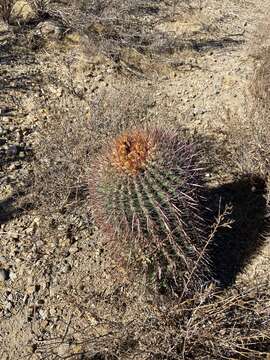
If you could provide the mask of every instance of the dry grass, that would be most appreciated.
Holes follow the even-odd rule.
[[[129,0],[125,1],[120,4],[118,0],[101,2],[96,1],[86,8],[86,13],[89,18],[87,29],[83,29],[88,35],[90,40],[96,44],[100,50],[115,61],[119,62],[124,49],[134,49],[138,52],[143,54],[148,53],[171,53],[184,44],[177,44],[173,37],[165,33],[157,30],[156,27],[161,21],[169,20],[179,12],[179,6],[183,7],[183,2],[175,1],[171,1],[166,3],[153,1],[150,2]]]
[[[254,104],[253,102],[252,114],[254,114],[255,121],[254,128],[254,134],[255,136],[254,141],[257,145],[257,150],[259,159],[264,165],[264,170],[267,176],[270,174],[270,104],[269,106],[270,100],[270,44],[267,46],[262,48],[257,64],[253,80],[251,86],[251,95],[252,93]]]
[[[65,306],[81,313],[65,323],[65,334],[52,340],[37,339],[34,346],[41,359],[111,359],[136,359],[140,360],[161,359],[197,359],[201,360],[226,359],[266,359],[270,349],[269,279],[257,278],[256,285],[234,285],[226,290],[217,289],[212,285],[185,301],[162,296],[155,298],[145,290],[143,281],[134,277],[131,285],[122,280],[120,268],[121,264],[113,263],[107,258],[107,271],[101,268],[90,275],[91,286],[87,294],[82,293],[80,280],[74,294],[65,295]],[[91,116],[85,112],[82,102],[72,104],[71,98],[65,97],[55,108],[51,114],[48,126],[43,130],[39,149],[36,155],[37,161],[35,190],[37,203],[40,211],[51,219],[59,213],[67,222],[70,214],[84,212],[88,215],[87,193],[85,189],[88,165],[91,158],[111,136],[139,122],[146,123],[151,120],[148,111],[151,106],[151,98],[146,90],[139,92],[128,83],[126,87],[114,93],[105,93],[92,104],[93,110]],[[215,234],[221,228],[230,228],[230,211],[222,215],[219,210],[217,221],[210,240],[214,242]],[[238,219],[239,213],[236,212],[236,225],[247,226]],[[64,344],[68,350],[64,356],[61,352]],[[109,281],[107,277],[111,271],[113,275]],[[226,252],[227,262],[231,255]],[[223,234],[220,239],[227,241]],[[87,256],[86,263],[90,262]]]
[[[8,23],[10,18],[11,12],[14,2],[14,0],[0,0],[0,18],[2,17],[3,20]]]
[[[126,70],[136,76],[141,76],[160,72],[160,67],[167,66],[177,69],[185,64],[185,53],[192,53],[194,58],[196,54],[214,50],[223,47],[232,47],[241,43],[241,33],[237,38],[232,34],[227,34],[215,21],[202,15],[202,1],[182,0],[156,1],[134,0],[116,1],[107,0],[105,1],[93,0],[89,2],[82,1],[75,2],[71,8],[71,14],[68,18],[73,28],[77,29],[88,36],[88,43],[85,48],[91,53],[95,50],[102,53],[116,63],[121,70]],[[187,24],[187,30],[177,30],[178,22]],[[197,22],[197,27],[192,28],[192,21]],[[182,56],[179,61],[180,52]]]
[[[227,154],[226,160],[230,165],[234,172],[259,174],[267,180],[270,172],[270,108],[269,104],[270,98],[270,55],[269,32],[268,21],[260,26],[256,38],[261,46],[251,50],[251,55],[254,60],[254,72],[247,90],[246,97],[245,111],[243,116],[228,111],[225,121],[225,131],[228,135],[225,141],[231,145]]]
[[[147,1],[143,0],[108,0],[104,1],[96,0],[87,1],[83,0],[70,1],[30,0],[29,1],[36,13],[36,18],[28,24],[18,24],[17,35],[21,43],[26,41],[25,46],[37,51],[45,47],[47,43],[42,35],[37,31],[33,31],[36,25],[43,21],[52,21],[58,26],[60,31],[59,40],[64,38],[66,34],[74,32],[81,35],[81,41],[87,54],[91,55],[101,53],[112,61],[122,73],[142,78],[158,75],[170,67],[172,71],[181,67],[188,68],[198,67],[193,61],[195,56],[199,56],[203,53],[226,47],[232,48],[242,43],[241,34],[229,33],[220,26],[217,19],[207,18],[202,12],[203,2],[194,0]],[[184,29],[178,30],[177,23],[184,24]],[[2,0],[4,4],[11,4],[12,0]],[[192,30],[193,22],[197,25]],[[6,15],[7,21],[10,15]]]
[[[122,277],[116,272],[112,281],[118,284],[112,290],[106,277],[111,271],[102,269],[90,275],[91,286],[87,285],[89,290],[85,296],[78,286],[74,294],[69,294],[65,300],[65,306],[81,312],[79,319],[65,322],[65,331],[63,335],[46,340],[37,339],[34,346],[41,359],[70,359],[113,360],[120,359],[153,360],[192,359],[205,360],[236,359],[260,360],[269,358],[270,349],[270,307],[269,276],[257,276],[256,281],[246,284],[234,284],[236,276],[243,269],[233,269],[230,253],[226,251],[225,272],[232,272],[231,281],[226,290],[218,289],[212,284],[192,298],[184,301],[162,297],[154,298],[145,291],[137,291],[137,283],[131,284],[121,283]],[[56,214],[62,214],[67,220],[70,213],[82,211],[88,214],[87,194],[85,190],[88,163],[108,138],[134,124],[147,123],[150,118],[148,111],[151,106],[151,100],[148,92],[130,90],[128,83],[126,88],[121,89],[114,94],[108,93],[92,104],[93,112],[89,114],[85,112],[83,102],[71,106],[71,98],[67,97],[57,103],[48,123],[48,127],[43,130],[36,157],[35,199],[40,210],[51,218]],[[245,118],[240,119],[234,114],[228,114],[228,140],[230,145],[226,147],[226,154],[224,168],[238,176],[246,173],[259,174],[259,181],[267,179],[269,172],[270,145],[269,102],[270,55],[269,48],[265,47],[257,59],[258,66],[255,72]],[[141,45],[147,45],[152,52],[151,43],[143,42],[143,37],[124,37],[130,33],[119,34],[116,20],[117,14],[106,22],[105,7],[100,9],[93,7],[101,21],[101,30],[90,29],[109,53],[116,62],[119,49],[131,42],[138,51],[148,51]],[[241,199],[242,207],[236,202],[233,219],[228,212],[223,222],[221,213],[217,220],[218,227],[225,228],[225,232],[232,227],[233,242],[228,242],[227,249],[234,247],[237,256],[244,254],[237,248],[236,239],[240,237],[247,238],[247,231],[260,238],[262,234],[257,233],[253,221],[247,228],[246,208],[242,211],[247,203]],[[228,193],[235,192],[238,202],[238,196],[246,198],[246,193],[243,189],[243,184],[236,183],[227,187]],[[259,197],[259,211],[262,218],[266,218],[267,210],[263,192]],[[60,354],[59,348],[66,344],[68,348],[66,355]],[[249,216],[257,223],[257,218],[251,208]],[[219,244],[229,239],[222,232]],[[248,185],[251,194],[255,191],[251,181]],[[237,259],[246,266],[246,259]],[[129,29],[135,34],[133,22]],[[228,220],[234,220],[235,228]],[[119,264],[113,264],[118,271]],[[103,34],[99,39],[98,30]],[[223,247],[218,250],[224,254]],[[246,241],[241,246],[246,247]],[[108,259],[108,266],[112,265]],[[253,196],[249,202],[253,202]]]
[[[151,107],[151,96],[141,89],[136,89],[136,85],[122,88],[111,91],[105,91],[91,103],[91,115],[88,111],[89,104],[75,101],[73,96],[64,96],[60,102],[55,103],[49,116],[48,126],[42,129],[40,139],[36,153],[36,173],[34,194],[38,194],[39,207],[43,213],[64,212],[77,206],[87,199],[83,194],[87,186],[87,172],[93,156],[106,140],[108,136],[115,134],[129,126],[139,124],[147,115],[148,108]]]
[[[185,52],[197,54],[225,47],[233,47],[241,43],[241,34],[228,34],[213,20],[205,18],[202,14],[202,2],[187,0],[152,1],[138,0],[107,0],[103,1],[97,0],[86,1],[82,0],[59,2],[47,2],[43,0],[35,0],[34,3],[40,18],[51,19],[60,24],[64,34],[74,31],[83,35],[83,43],[86,51],[90,56],[97,53],[101,53],[115,63],[121,71],[140,77],[159,73],[161,68],[168,67],[175,69],[185,65],[193,67],[192,63],[185,64]],[[187,24],[187,31],[170,30],[170,25],[178,22]],[[192,18],[198,25],[192,31],[192,23]],[[179,52],[184,56],[179,61]]]
[[[41,359],[60,359],[58,355],[60,344],[68,344],[69,352],[63,359],[122,359],[151,360],[196,359],[202,360],[225,359],[265,359],[270,349],[270,324],[268,283],[260,282],[259,287],[246,289],[233,288],[222,293],[212,287],[184,302],[174,301],[165,304],[160,302],[158,306],[149,301],[143,303],[137,298],[128,297],[128,291],[106,297],[94,291],[91,296],[92,311],[84,310],[84,318],[96,318],[94,326],[90,322],[82,328],[77,327],[71,321],[67,324],[65,336],[59,339],[37,342],[37,352],[41,354]],[[113,312],[113,308],[118,314],[111,318],[108,314]],[[98,311],[103,308],[107,310],[107,314]],[[78,303],[82,299],[77,299]]]

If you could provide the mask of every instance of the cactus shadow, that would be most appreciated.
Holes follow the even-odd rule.
[[[216,218],[225,211],[226,207],[229,206],[229,211],[225,216],[225,222],[231,223],[227,226],[222,226],[217,229],[210,247],[210,254],[212,266],[212,274],[221,287],[225,288],[231,285],[235,282],[237,274],[243,272],[246,265],[257,255],[264,244],[265,240],[264,236],[269,228],[269,221],[266,216],[267,215],[266,186],[265,180],[258,176],[252,175],[246,175],[237,181],[223,185],[210,191],[209,204],[209,208],[212,214]]]

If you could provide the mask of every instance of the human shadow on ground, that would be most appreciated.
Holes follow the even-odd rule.
[[[225,209],[229,206],[229,210],[224,218],[223,223],[228,223],[228,226],[221,226],[217,229],[209,249],[212,266],[212,272],[214,279],[218,282],[221,287],[226,288],[234,283],[237,275],[242,272],[251,259],[259,253],[265,241],[265,235],[269,229],[269,221],[267,217],[266,185],[265,180],[258,176],[252,175],[246,175],[240,179],[234,182],[225,184],[210,191],[209,198],[209,208],[212,216],[218,218],[219,214],[226,213]]]

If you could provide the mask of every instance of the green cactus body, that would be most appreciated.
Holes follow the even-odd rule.
[[[117,242],[131,251],[131,263],[139,253],[146,270],[155,274],[155,278],[161,281],[170,279],[181,288],[189,281],[195,286],[207,272],[207,261],[204,253],[205,241],[205,224],[202,219],[201,192],[201,186],[203,182],[203,170],[200,164],[199,155],[196,151],[194,144],[182,139],[176,132],[159,129],[147,130],[132,130],[121,135],[108,146],[96,161],[91,172],[90,191],[91,205],[98,222],[103,229],[112,231]]]

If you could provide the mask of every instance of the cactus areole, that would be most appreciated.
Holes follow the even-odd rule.
[[[139,172],[144,170],[148,160],[149,160],[151,151],[153,152],[153,145],[151,144],[151,140],[146,134],[139,132],[135,132],[130,134],[126,133],[120,136],[116,139],[112,153],[111,161],[112,165],[119,169],[119,170],[131,175],[135,175]]]
[[[90,178],[90,194],[91,206],[96,219],[99,224],[104,230],[108,230],[118,238],[118,242],[127,243],[131,250],[134,245],[138,246],[149,263],[158,262],[159,273],[162,267],[177,269],[178,257],[188,273],[198,258],[204,245],[204,223],[201,218],[201,185],[203,181],[203,171],[199,154],[194,144],[184,139],[178,132],[154,128],[156,129],[131,130],[119,135],[116,139],[110,140],[92,166]]]

